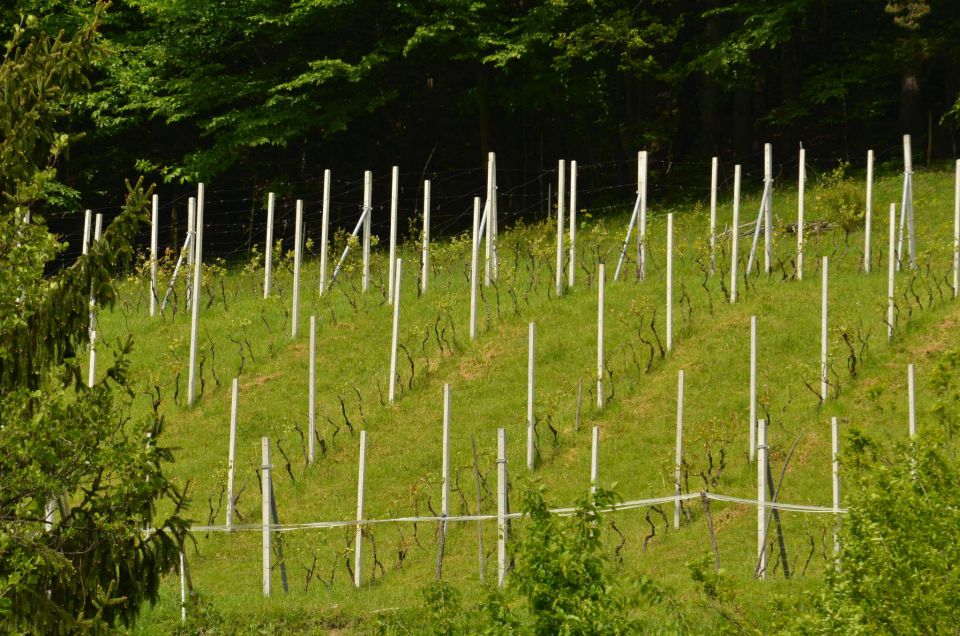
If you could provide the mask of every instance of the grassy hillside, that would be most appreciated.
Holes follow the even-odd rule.
[[[495,429],[507,428],[508,464],[514,493],[536,478],[555,505],[568,505],[590,485],[591,427],[600,426],[599,480],[629,499],[672,494],[677,371],[685,370],[685,488],[696,492],[714,477],[713,492],[756,498],[756,468],[748,462],[749,316],[759,316],[759,410],[768,419],[772,470],[777,479],[795,442],[780,494],[781,501],[830,505],[830,416],[886,439],[907,436],[906,365],[917,364],[919,427],[930,423],[926,376],[941,352],[954,345],[960,304],[950,301],[953,174],[933,171],[915,176],[917,232],[921,268],[897,275],[897,329],[893,344],[886,340],[887,201],[899,200],[900,177],[880,178],[876,184],[872,274],[861,272],[863,233],[831,229],[807,236],[804,280],[794,280],[795,235],[777,232],[773,274],[740,277],[740,302],[728,304],[729,237],[720,238],[716,275],[708,275],[707,209],[700,201],[675,211],[674,349],[660,355],[664,332],[666,210],[651,204],[649,278],[638,282],[632,260],[618,283],[611,280],[629,209],[587,221],[578,229],[577,284],[558,299],[553,290],[556,230],[550,223],[516,227],[501,235],[499,281],[482,292],[478,339],[469,341],[469,238],[434,243],[429,291],[417,294],[418,253],[412,240],[400,249],[403,260],[398,400],[386,404],[392,308],[385,303],[386,259],[382,245],[373,257],[371,290],[360,293],[357,252],[333,290],[318,296],[319,260],[304,264],[298,338],[291,338],[291,257],[276,265],[272,297],[262,299],[262,261],[254,254],[249,265],[206,267],[200,326],[203,394],[196,406],[185,406],[190,314],[183,311],[183,282],[165,318],[149,319],[145,279],[137,274],[124,283],[121,303],[100,316],[99,335],[106,347],[129,332],[134,335],[133,369],[145,385],[133,408],[143,410],[159,397],[167,423],[162,443],[176,447],[177,462],[168,471],[191,489],[194,522],[223,524],[231,378],[241,380],[237,454],[238,522],[260,523],[260,437],[271,436],[278,511],[283,523],[354,519],[359,429],[368,436],[366,511],[370,519],[439,512],[442,386],[452,384],[452,513],[476,513],[470,436],[476,440],[484,480],[483,513],[495,512]],[[373,526],[365,543],[364,588],[354,590],[347,563],[352,567],[353,528],[289,531],[282,539],[291,592],[283,594],[275,571],[273,599],[263,599],[260,582],[260,532],[198,533],[187,555],[201,604],[188,610],[194,618],[287,631],[295,627],[369,629],[378,615],[417,607],[419,590],[432,581],[436,557],[436,525],[393,523]],[[721,565],[751,600],[745,610],[759,622],[768,621],[776,596],[817,587],[832,547],[833,516],[781,513],[792,578],[785,581],[778,550],[773,550],[770,581],[755,582],[756,516],[754,507],[713,504]],[[695,602],[698,595],[685,565],[711,552],[701,505],[693,504],[679,531],[672,530],[672,506],[610,513],[604,527],[606,546],[626,573],[643,572],[674,590],[706,630],[715,625],[716,616]],[[444,575],[468,594],[479,587],[476,523],[452,524],[446,544]],[[537,400],[539,466],[531,475],[525,464],[527,324],[536,322]],[[830,256],[830,398],[824,406],[817,396],[820,343],[820,260]],[[310,315],[317,316],[317,461],[306,465],[308,336]],[[596,270],[606,261],[606,407],[596,409]],[[159,605],[144,616],[136,631],[168,634],[179,622],[179,581],[171,577]],[[795,222],[796,192],[778,184],[774,204],[780,227]],[[833,219],[836,196],[808,192],[807,220]],[[496,524],[483,523],[487,581],[496,580]],[[758,193],[743,198],[741,219],[752,222],[760,203]],[[722,197],[719,227],[730,224],[730,197]],[[575,428],[578,383],[584,381],[580,429]],[[746,235],[741,241],[741,274],[750,242]]]

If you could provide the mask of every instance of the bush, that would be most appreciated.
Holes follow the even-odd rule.
[[[847,234],[864,226],[866,204],[864,191],[860,184],[849,175],[849,163],[841,162],[835,169],[823,175],[814,191],[814,210],[821,219],[836,224]]]

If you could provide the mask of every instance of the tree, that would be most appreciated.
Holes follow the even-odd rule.
[[[125,207],[85,258],[50,276],[44,270],[63,246],[47,228],[42,214],[60,190],[55,164],[72,139],[59,128],[73,96],[87,85],[86,71],[99,50],[96,31],[106,7],[101,1],[85,26],[70,37],[38,34],[28,18],[15,28],[0,66],[0,260],[0,449],[0,629],[6,632],[70,633],[132,622],[144,602],[156,600],[161,575],[175,565],[188,528],[179,515],[185,504],[184,496],[163,476],[162,465],[172,460],[171,452],[157,443],[163,420],[156,414],[132,420],[129,407],[135,390],[127,373],[126,355],[132,344],[124,341],[105,378],[89,389],[81,380],[78,353],[88,340],[90,294],[95,293],[99,305],[109,305],[114,299],[113,274],[132,260],[131,243],[146,214],[149,192],[129,183]],[[163,506],[167,516],[157,516],[156,507]]]

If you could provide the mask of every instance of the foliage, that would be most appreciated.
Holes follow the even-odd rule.
[[[81,380],[78,353],[89,338],[91,293],[106,308],[114,301],[113,275],[131,262],[131,244],[146,213],[149,196],[140,183],[128,187],[126,205],[85,258],[49,277],[44,274],[49,262],[63,247],[46,227],[42,213],[58,190],[56,164],[72,139],[60,131],[66,103],[85,83],[85,73],[97,52],[96,31],[106,5],[96,5],[91,18],[73,37],[28,34],[30,19],[15,29],[0,67],[0,191],[0,446],[6,450],[0,457],[0,627],[6,632],[59,633],[99,631],[108,626],[131,623],[144,602],[156,600],[161,574],[174,566],[187,530],[178,514],[184,505],[183,495],[163,476],[162,465],[173,460],[170,450],[156,444],[164,423],[157,413],[131,420],[129,406],[136,389],[128,374],[129,339],[120,342],[103,379],[89,389]],[[169,503],[167,517],[156,517],[155,506]]]
[[[849,173],[849,163],[841,162],[837,167],[823,176],[815,188],[814,195],[815,210],[820,218],[835,223],[847,234],[863,226],[865,219],[865,195],[860,185]]]

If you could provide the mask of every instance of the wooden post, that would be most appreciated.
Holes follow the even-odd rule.
[[[561,159],[558,165],[558,183],[557,200],[558,204],[557,219],[557,243],[555,282],[557,297],[561,296],[563,292],[564,249],[565,185],[565,161]]]
[[[181,550],[179,554],[179,565],[181,612],[181,624],[185,624],[186,620],[186,584],[185,561],[185,556],[183,551]]]
[[[471,445],[473,464],[475,479],[475,485],[477,508],[477,515],[482,515],[482,489],[478,457],[475,438],[471,432]],[[479,570],[479,579],[482,584],[484,582],[485,554],[483,544],[483,522],[477,519],[478,552]]]
[[[360,436],[357,507],[357,520],[354,551],[354,584],[357,589],[361,586],[362,576],[362,539],[364,508],[365,469],[366,459],[366,431],[361,429]]]
[[[749,459],[751,464],[754,461],[756,448],[756,429],[757,383],[757,349],[758,331],[757,316],[751,316],[750,327],[750,390],[749,421]]]
[[[399,309],[400,293],[401,271],[401,259],[397,259],[394,269],[395,273],[395,279],[393,287],[394,296],[392,300],[393,306],[393,314],[392,337],[390,368],[389,397],[389,403],[395,402],[396,392],[397,358],[399,330]]]
[[[295,229],[294,264],[292,298],[291,337],[296,338],[298,334],[299,308],[300,275],[301,267],[303,238],[302,234],[303,230],[303,203],[299,198],[296,202]]]
[[[646,254],[647,203],[648,161],[648,151],[640,151],[638,154],[638,191],[640,204],[639,209],[639,219],[638,242],[637,252],[638,258],[638,268],[640,280],[645,280],[647,271]]]
[[[905,192],[904,190],[905,200],[904,205],[906,214],[908,234],[908,244],[911,269],[917,269],[916,256],[916,237],[914,223],[914,210],[912,184],[913,166],[912,162],[911,139],[910,134],[904,136]]]
[[[394,286],[396,258],[397,238],[397,227],[399,184],[399,167],[393,166],[392,170],[391,193],[391,204],[389,256],[389,266],[388,299],[391,304],[394,298]]]
[[[871,148],[867,155],[866,194],[865,225],[864,248],[864,260],[863,265],[865,273],[870,273],[871,267],[871,245],[872,223],[873,191],[874,152]]]
[[[535,323],[530,321],[528,332],[528,346],[527,419],[527,461],[528,469],[532,471],[535,467],[535,414],[534,410],[535,398]]]
[[[718,157],[714,156],[711,162],[710,210],[710,223],[709,230],[710,252],[710,274],[712,275],[715,271],[716,241],[717,205],[718,171]]]
[[[262,437],[261,492],[262,498],[262,588],[264,597],[271,597],[271,576],[272,562],[271,533],[272,493],[270,448],[269,437]]]
[[[827,256],[822,256],[822,291],[821,314],[821,362],[820,366],[821,376],[821,399],[824,404],[827,400],[828,396],[828,292],[829,270],[829,262]]]
[[[372,209],[372,171],[364,171],[363,215],[364,219],[363,226],[363,261],[362,284],[362,291],[366,292],[369,286],[370,272],[371,225]]]
[[[316,401],[316,316],[311,314],[309,325],[310,332],[309,337],[309,361],[308,366],[309,370],[308,405],[308,461],[311,465],[315,459]]]
[[[498,558],[498,587],[503,587],[507,573],[508,559],[506,546],[507,542],[507,470],[506,447],[506,432],[505,428],[498,428],[497,487],[497,512],[498,546],[497,550]]]
[[[85,211],[85,215],[82,246],[82,255],[86,256],[88,253],[90,241],[92,216],[92,210],[88,209]]]
[[[915,373],[914,363],[910,363],[907,368],[908,374],[908,413],[909,435],[912,440],[916,436],[916,426]]]
[[[773,257],[773,236],[772,213],[772,189],[773,179],[772,156],[772,145],[767,142],[764,146],[764,169],[765,175],[764,179],[766,187],[767,195],[763,203],[764,207],[764,243],[765,247],[764,270],[766,274],[770,274]]]
[[[469,332],[471,340],[475,340],[477,333],[477,314],[478,292],[478,262],[479,256],[478,252],[479,248],[480,202],[479,196],[474,198],[473,225],[472,243],[471,260],[471,292]]]
[[[150,299],[149,308],[150,316],[154,317],[156,312],[157,290],[158,245],[158,211],[159,205],[158,194],[153,194],[151,204],[151,234],[150,257]]]
[[[667,226],[666,249],[667,253],[666,280],[666,350],[668,353],[672,350],[673,336],[673,309],[672,305],[673,297],[673,213],[668,213],[667,218]]]
[[[491,171],[492,175],[492,189],[490,211],[493,218],[493,243],[492,258],[493,280],[498,280],[499,262],[499,253],[498,249],[499,233],[499,221],[497,199],[498,187],[497,180],[496,157],[495,152],[490,152],[489,156],[492,167]]]
[[[740,189],[741,175],[741,165],[735,165],[734,176],[734,183],[733,206],[732,221],[730,287],[730,304],[737,302],[738,257],[739,227]]]
[[[682,454],[683,422],[684,370],[680,369],[678,373],[676,424],[675,472],[675,490],[674,529],[680,529],[681,506]]]
[[[892,341],[894,330],[895,313],[894,315],[895,302],[894,295],[895,291],[896,249],[895,241],[896,239],[896,204],[891,202],[889,214],[889,241],[888,252],[889,256],[888,271],[888,284],[887,295],[888,299],[887,314],[887,325],[888,341]]]
[[[431,180],[424,180],[423,231],[421,285],[421,294],[425,294],[428,288],[429,268],[430,244],[430,219],[431,197]]]
[[[197,240],[195,224],[196,214],[196,205],[197,199],[194,197],[189,197],[188,202],[188,212],[187,216],[188,220],[187,245],[187,264],[188,268],[194,265],[195,255]],[[193,290],[193,283],[189,274],[186,280],[185,307],[190,310],[192,306]]]
[[[447,523],[446,519],[449,515],[450,469],[450,429],[451,407],[451,388],[449,383],[445,383],[443,390],[442,461],[441,506],[441,515],[443,519],[441,526],[441,531],[445,536],[447,529]]]
[[[960,160],[957,160],[955,170],[955,193],[954,216],[953,266],[953,284],[954,298],[960,297]]]
[[[228,457],[227,503],[226,514],[226,525],[228,529],[232,528],[233,515],[235,506],[235,497],[234,493],[235,479],[235,461],[238,403],[238,391],[239,387],[238,378],[234,378],[232,382],[232,394],[230,416],[230,423]]]
[[[757,569],[757,575],[761,580],[766,578],[767,557],[766,548],[767,526],[766,494],[767,488],[766,482],[768,456],[766,422],[763,418],[757,420],[757,433],[758,439],[757,450],[758,454],[757,471],[757,548],[758,552]]]
[[[599,442],[599,426],[594,426],[592,429],[591,467],[590,477],[591,489],[591,493],[595,493],[598,482],[598,464]]]
[[[192,305],[191,328],[191,335],[189,364],[188,405],[193,405],[196,392],[196,370],[198,343],[199,339],[198,328],[202,274],[203,219],[204,209],[204,184],[199,182],[198,187],[195,230],[195,255],[193,289],[195,298]]]
[[[93,387],[96,379],[96,370],[97,358],[96,354],[97,332],[97,319],[96,300],[95,296],[91,293],[89,304],[89,320],[90,326],[89,337],[90,343],[88,377],[88,387]],[[102,229],[102,214],[97,213],[95,217],[95,224],[93,242],[95,243],[99,241]]]
[[[493,213],[494,185],[494,173],[493,152],[488,153],[488,164],[486,198],[485,207],[486,211],[484,228],[482,228],[485,233],[484,286],[489,286],[491,280],[493,261],[494,220]]]
[[[267,221],[265,243],[264,289],[264,299],[270,295],[272,266],[273,234],[275,201],[275,193],[268,193],[267,212]]]
[[[839,542],[839,527],[840,519],[839,514],[840,502],[839,459],[838,418],[834,415],[831,419],[831,437],[832,459],[832,500],[835,519],[834,538],[834,555],[839,554],[840,545]]]
[[[577,161],[573,159],[570,163],[569,228],[569,239],[568,276],[568,286],[572,288],[575,282],[576,252],[577,196]]]
[[[604,315],[605,293],[605,264],[601,262],[598,266],[598,318],[597,323],[598,327],[597,338],[597,408],[602,409],[604,405],[604,392],[603,387],[604,365]]]
[[[330,203],[331,171],[327,168],[324,172],[323,201],[321,229],[320,280],[319,288],[321,296],[324,293],[327,287],[328,251],[329,222],[330,218]]]
[[[805,149],[800,147],[799,154],[798,196],[797,231],[797,279],[802,281],[803,275],[804,240],[805,186],[806,179],[805,164]]]

